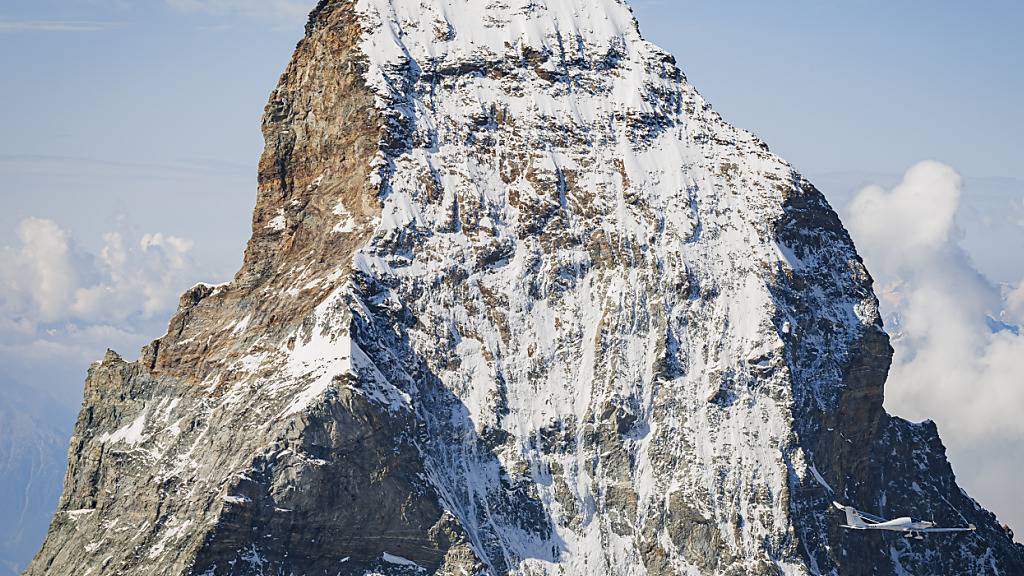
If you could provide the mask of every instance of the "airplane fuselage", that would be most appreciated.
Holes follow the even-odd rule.
[[[902,531],[924,530],[935,527],[934,522],[922,521],[913,521],[912,518],[904,517],[880,523],[867,525],[869,529],[876,529]]]

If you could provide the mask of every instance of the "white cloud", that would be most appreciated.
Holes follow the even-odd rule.
[[[186,239],[160,234],[146,234],[132,247],[119,232],[104,235],[105,244],[97,258],[75,249],[68,233],[52,221],[28,217],[18,227],[19,248],[3,248],[0,254],[0,309],[9,322],[24,326],[71,322],[124,321],[136,316],[148,319],[167,310],[175,303],[182,289],[188,286],[193,270],[190,254],[193,244]]]
[[[1019,323],[1024,323],[1024,279],[1017,286],[1009,289],[1006,298],[1007,307],[1006,312],[1007,319],[1012,322]]]
[[[961,178],[951,167],[935,162],[925,162],[910,168],[899,185],[889,191],[876,186],[863,189],[851,202],[847,213],[850,231],[878,284],[877,288],[896,352],[886,391],[888,410],[912,420],[932,419],[937,422],[955,467],[963,454],[963,461],[977,462],[981,453],[997,461],[1001,457],[992,447],[1024,439],[1024,335],[1016,334],[1013,326],[998,325],[996,319],[1009,323],[1024,320],[1024,282],[1014,288],[1000,287],[980,273],[960,244],[962,234],[955,225],[963,191]],[[1024,529],[1024,504],[998,511],[1004,519]],[[958,470],[963,477],[985,478],[986,470]],[[1016,475],[1024,474],[1024,461],[1013,466]]]
[[[53,322],[65,315],[79,284],[79,278],[71,257],[68,235],[52,221],[30,218],[19,223],[17,235],[21,245],[20,249],[5,248],[0,255],[2,286],[0,297],[6,316],[10,318],[27,318],[42,322]]]
[[[109,233],[104,236],[105,244],[98,259],[98,269],[107,278],[102,282],[77,289],[71,311],[75,318],[90,320],[123,320],[137,314],[145,318],[151,318],[166,311],[188,285],[193,267],[189,256],[193,245],[191,241],[161,234],[143,235],[136,250],[129,247],[120,233]]]
[[[199,12],[217,15],[227,15],[236,14],[268,20],[283,20],[289,22],[303,22],[316,3],[312,0],[165,0],[170,7],[182,12]]]
[[[939,249],[947,244],[954,229],[954,219],[960,203],[962,180],[952,168],[936,162],[919,163],[907,172],[902,183],[890,192],[876,185],[863,189],[852,201],[848,210],[853,220],[849,223],[858,236],[874,242],[885,242],[899,250],[884,251],[876,256],[883,257],[886,264],[891,265],[890,258],[901,259],[900,253],[907,250],[916,251],[927,251]]]
[[[17,246],[0,248],[0,363],[11,376],[28,383],[64,393],[69,398],[75,398],[80,387],[80,378],[89,362],[101,357],[104,349],[110,346],[128,355],[161,333],[183,290],[193,283],[195,268],[190,257],[192,242],[178,237],[161,234],[148,234],[133,240],[118,232],[107,233],[98,256],[87,254],[77,247],[70,234],[53,221],[28,217],[17,226]]]

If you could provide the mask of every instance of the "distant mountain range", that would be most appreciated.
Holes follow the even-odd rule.
[[[20,573],[42,543],[60,494],[67,457],[68,438],[73,417],[55,403],[26,387],[16,387],[7,382],[0,382],[0,520],[0,576],[12,576]]]

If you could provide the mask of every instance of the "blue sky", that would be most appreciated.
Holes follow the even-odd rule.
[[[85,200],[110,207],[82,230],[81,242],[95,247],[100,231],[128,212],[138,227],[177,221],[179,232],[205,244],[226,236],[188,222],[187,203],[201,200],[231,216],[221,224],[232,239],[246,236],[248,218],[233,208],[249,200],[261,139],[258,122],[264,104],[299,35],[310,0],[8,0],[0,10],[0,62],[5,88],[0,93],[7,137],[0,140],[0,194],[38,195],[51,216],[67,222]],[[1019,28],[1024,22],[1024,4],[992,0],[980,11],[968,3],[947,1],[774,2],[636,0],[635,9],[646,36],[673,52],[690,78],[728,120],[759,135],[809,176],[846,172],[897,175],[920,159],[933,158],[950,164],[969,177],[1024,177],[1024,112],[1016,100],[1024,90],[1024,72],[1016,59],[1024,50]],[[237,263],[234,245],[210,257],[210,273],[220,273]],[[0,230],[10,230],[21,209],[0,215]]]
[[[0,107],[4,112],[0,154],[0,264],[23,266],[27,238],[60,236],[50,268],[72,285],[100,286],[116,296],[117,310],[51,310],[20,304],[34,289],[23,278],[0,276],[0,386],[44,389],[72,414],[79,402],[85,367],[109,345],[127,354],[163,331],[181,290],[199,280],[226,281],[237,269],[249,230],[263,107],[300,36],[311,0],[5,0],[0,6]],[[846,217],[864,216],[845,207],[863,185],[878,184],[896,200],[914,185],[894,190],[906,170],[921,160],[936,159],[964,174],[966,183],[948,188],[957,201],[948,239],[929,247],[928,271],[913,262],[888,262],[873,254],[889,237],[853,232],[882,286],[970,285],[977,312],[964,326],[928,325],[934,332],[969,331],[987,315],[1012,323],[1024,317],[1024,122],[1023,3],[994,0],[982,4],[947,0],[880,1],[634,0],[634,8],[646,36],[675,54],[684,72],[728,121],[754,132],[818,184]],[[1024,508],[1004,480],[1024,473],[1023,428],[1010,426],[985,434],[958,427],[954,401],[929,406],[954,454],[954,465],[972,492],[1024,530]],[[103,259],[120,242],[127,246],[130,281],[110,272]],[[896,346],[912,356],[936,351],[931,332]],[[1007,342],[987,340],[975,359],[988,367]],[[888,312],[913,326],[914,308],[900,308],[897,297]],[[906,215],[906,225],[936,216],[926,204]],[[994,375],[981,369],[964,375],[966,387]],[[1024,402],[1010,390],[1008,405],[1024,411]],[[910,405],[889,407],[916,416]]]
[[[970,176],[1024,176],[1022,133],[1024,113],[1016,103],[1024,86],[1024,73],[1018,59],[1024,50],[1020,27],[1024,22],[1024,4],[999,0],[979,3],[938,0],[823,2],[819,0],[682,2],[636,1],[636,11],[647,36],[674,52],[692,81],[730,121],[758,133],[801,170],[811,174],[838,171],[898,172],[922,158],[935,158],[955,165]]]

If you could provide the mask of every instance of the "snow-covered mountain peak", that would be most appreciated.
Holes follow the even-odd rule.
[[[241,272],[226,286],[197,285],[185,295],[168,333],[130,363],[113,354],[91,370],[65,492],[49,539],[29,575],[69,566],[114,574],[564,574],[894,574],[941,565],[974,573],[1022,566],[1021,555],[987,514],[956,488],[934,429],[891,419],[882,410],[882,386],[891,356],[868,275],[836,215],[815,188],[753,136],[722,121],[687,82],[669,55],[641,39],[627,5],[616,1],[323,0],[267,108],[253,233]],[[836,497],[881,512],[912,506],[940,522],[964,513],[981,528],[978,535],[911,548],[900,541],[884,545],[841,532],[829,506]]]

